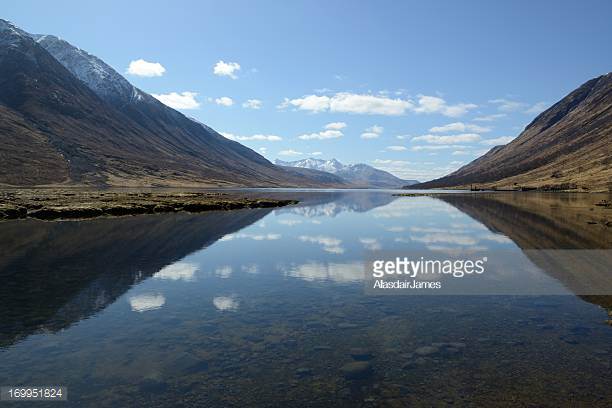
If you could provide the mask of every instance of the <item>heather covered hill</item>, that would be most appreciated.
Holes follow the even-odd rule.
[[[5,20],[0,20],[0,156],[3,165],[0,169],[0,185],[47,185],[51,184],[149,186],[297,186],[307,187],[338,186],[276,166],[254,151],[234,141],[168,107],[146,93],[136,88],[100,59],[54,36],[28,34]]]
[[[481,157],[445,177],[412,186],[416,188],[435,188],[469,186],[507,188],[530,187],[557,189],[585,189],[603,191],[609,190],[612,179],[612,72],[587,82],[535,118],[516,139],[506,145],[495,147]]]

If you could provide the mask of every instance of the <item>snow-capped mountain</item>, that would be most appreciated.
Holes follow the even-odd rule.
[[[313,172],[276,166],[254,151],[237,142],[229,140],[212,129],[189,118],[135,87],[104,61],[54,36],[29,34],[7,21],[0,19],[0,133],[0,154],[2,158],[1,185],[50,185],[54,184],[156,186],[268,186],[311,187],[338,186],[338,177],[324,173],[311,177]]]
[[[103,99],[123,103],[135,100],[142,100],[146,94],[131,84],[111,67],[100,59],[58,37],[50,35],[31,34],[32,38],[45,49],[57,60],[76,77],[82,81],[93,91]]]
[[[387,172],[365,164],[343,164],[336,159],[326,160],[311,158],[295,161],[288,161],[276,160],[275,164],[288,167],[293,167],[304,168],[322,171],[334,174],[340,177],[356,187],[381,188],[397,188],[419,182],[415,180],[403,180]]]
[[[328,160],[324,160],[312,158],[308,158],[302,160],[290,162],[286,162],[281,160],[276,160],[276,164],[291,167],[296,167],[305,168],[328,172],[335,174],[347,167],[335,159]]]

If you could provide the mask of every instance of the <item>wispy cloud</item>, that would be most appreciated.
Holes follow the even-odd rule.
[[[393,146],[388,146],[387,145],[386,150],[391,151],[403,151],[407,150],[407,147],[399,145],[391,145]]]
[[[262,105],[262,101],[258,99],[249,99],[241,105],[245,108],[259,110],[257,109],[261,109]]]
[[[348,126],[347,125],[345,122],[333,122],[325,125],[325,129],[332,130],[339,130],[343,129]]]
[[[507,114],[503,113],[499,113],[497,114],[493,114],[477,117],[473,119],[474,121],[487,122],[491,122],[502,118],[507,116]]]
[[[359,136],[363,139],[375,139],[379,137],[380,137],[384,130],[385,129],[381,126],[377,125],[374,125],[364,130],[366,131]]]
[[[503,136],[497,138],[482,140],[480,144],[489,146],[502,145],[506,144],[513,140],[514,140],[515,136]]]
[[[457,145],[420,145],[416,146],[412,146],[411,151],[428,151],[443,150],[457,148],[462,148],[465,146]]]
[[[497,105],[497,109],[504,112],[510,112],[517,111],[523,109],[528,105],[525,103],[506,99],[502,98],[490,100],[489,99],[489,103]]]
[[[324,251],[331,253],[338,254],[344,253],[344,250],[341,246],[342,240],[333,237],[325,236],[313,236],[303,235],[299,237],[299,240],[305,242],[318,244],[322,246]]]
[[[427,143],[441,145],[476,142],[480,140],[480,135],[473,133],[464,133],[466,134],[448,135],[443,136],[437,135],[431,135],[431,134],[414,137],[411,141],[423,141]]]
[[[231,133],[225,132],[221,132],[221,135],[229,139],[237,141],[268,141],[273,142],[282,140],[282,137],[275,135],[271,135],[257,134],[245,136],[243,135],[236,135]]]
[[[377,168],[391,173],[403,179],[416,179],[422,181],[430,180],[450,173],[458,168],[464,162],[454,161],[448,164],[441,166],[436,166],[433,162],[423,163],[424,162],[417,163],[401,160],[396,160],[376,159],[370,162]],[[429,147],[441,147],[439,146],[426,146]]]
[[[530,114],[538,114],[542,112],[547,109],[548,104],[545,102],[537,102],[523,113]]]
[[[468,124],[461,122],[455,122],[440,126],[436,126],[429,129],[429,131],[435,133],[458,132],[464,132],[485,133],[491,131],[491,128],[477,125],[473,124]]]
[[[303,155],[303,153],[292,149],[286,149],[288,150],[283,150],[278,153],[279,155],[284,156],[299,156]]]
[[[413,110],[418,113],[439,113],[449,117],[458,117],[466,114],[469,110],[477,108],[477,105],[470,103],[461,103],[453,105],[449,105],[443,98],[431,96],[420,95],[418,99],[418,105]]]

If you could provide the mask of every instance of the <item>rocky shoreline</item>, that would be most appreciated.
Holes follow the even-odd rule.
[[[297,204],[297,200],[272,199],[261,197],[249,197],[245,195],[220,192],[196,192],[117,190],[36,189],[12,189],[10,190],[0,190],[0,220],[13,219],[34,218],[46,220],[81,219],[108,216],[120,216],[144,214],[165,213],[184,211],[193,213],[217,210],[230,210],[248,208],[269,208]]]

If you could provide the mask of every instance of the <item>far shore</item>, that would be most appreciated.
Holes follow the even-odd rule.
[[[47,220],[82,219],[109,216],[119,216],[177,212],[181,211],[196,212],[250,208],[269,208],[297,204],[298,200],[274,199],[243,193],[233,193],[218,191],[190,191],[186,189],[180,192],[161,189],[111,189],[107,190],[60,188],[13,188],[9,189],[0,189],[0,220],[32,218]]]

